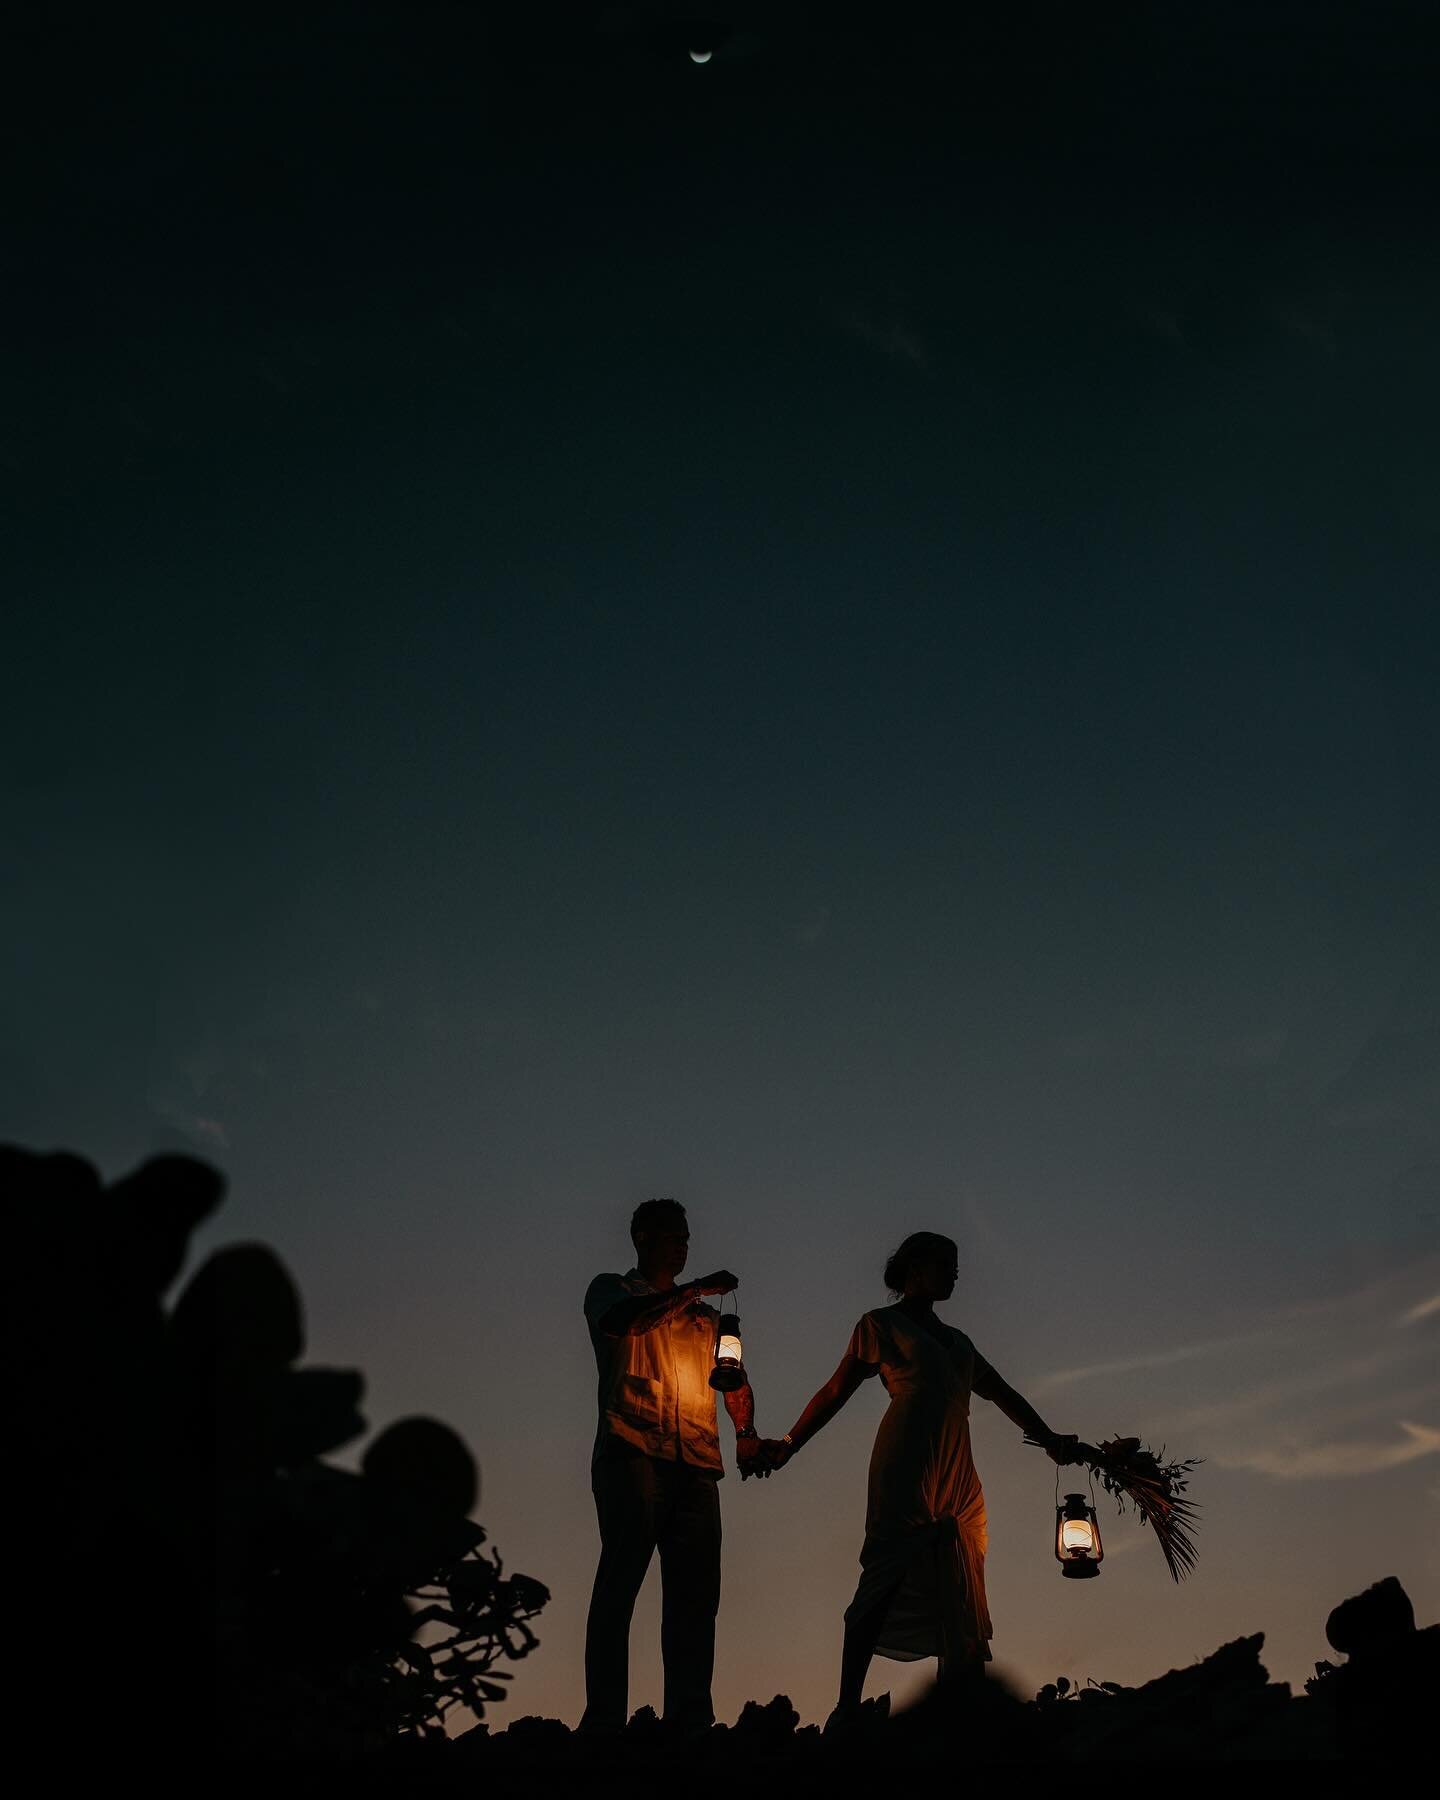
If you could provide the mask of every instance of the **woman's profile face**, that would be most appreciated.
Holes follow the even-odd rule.
[[[958,1256],[953,1247],[938,1247],[917,1262],[912,1279],[914,1292],[933,1303],[947,1299],[953,1294],[958,1280]]]

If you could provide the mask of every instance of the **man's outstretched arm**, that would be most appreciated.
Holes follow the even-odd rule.
[[[728,1271],[722,1270],[690,1282],[684,1283],[658,1293],[628,1297],[609,1308],[598,1322],[600,1331],[608,1336],[617,1337],[642,1334],[656,1328],[699,1297],[726,1294],[738,1285],[738,1279]]]

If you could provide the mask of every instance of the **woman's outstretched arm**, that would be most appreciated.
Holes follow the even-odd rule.
[[[1074,1434],[1057,1433],[1051,1429],[1028,1400],[1003,1379],[996,1371],[977,1354],[973,1391],[991,1402],[1027,1436],[1035,1440],[1053,1454],[1055,1450],[1075,1441]]]
[[[782,1439],[781,1445],[786,1457],[798,1450],[838,1413],[866,1379],[878,1372],[878,1365],[862,1362],[848,1349],[833,1375],[812,1397],[788,1435],[788,1443]]]

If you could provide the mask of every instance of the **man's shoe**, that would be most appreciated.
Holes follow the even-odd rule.
[[[575,1735],[591,1740],[619,1740],[624,1736],[625,1724],[594,1720],[584,1716],[575,1729]]]

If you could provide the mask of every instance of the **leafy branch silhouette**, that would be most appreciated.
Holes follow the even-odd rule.
[[[191,1156],[161,1155],[108,1187],[83,1158],[0,1146],[0,1178],[20,1223],[26,1268],[63,1277],[64,1310],[53,1309],[48,1278],[23,1283],[12,1310],[24,1342],[47,1347],[20,1399],[28,1467],[46,1473],[28,1484],[23,1539],[37,1568],[68,1563],[78,1542],[119,1546],[106,1562],[105,1590],[126,1649],[105,1700],[116,1731],[130,1731],[163,1703],[169,1743],[191,1736],[210,1753],[243,1760],[350,1760],[407,1739],[443,1734],[456,1707],[482,1711],[507,1696],[508,1668],[536,1647],[533,1623],[550,1598],[540,1581],[507,1571],[472,1518],[480,1484],[474,1456],[449,1426],[420,1416],[397,1421],[368,1442],[356,1473],[325,1459],[367,1433],[359,1371],[301,1366],[306,1335],[300,1292],[281,1260],[263,1243],[218,1248],[191,1274],[168,1311],[162,1297],[183,1272],[193,1231],[221,1205],[224,1179]],[[96,1507],[97,1471],[103,1473],[104,1513]]]

